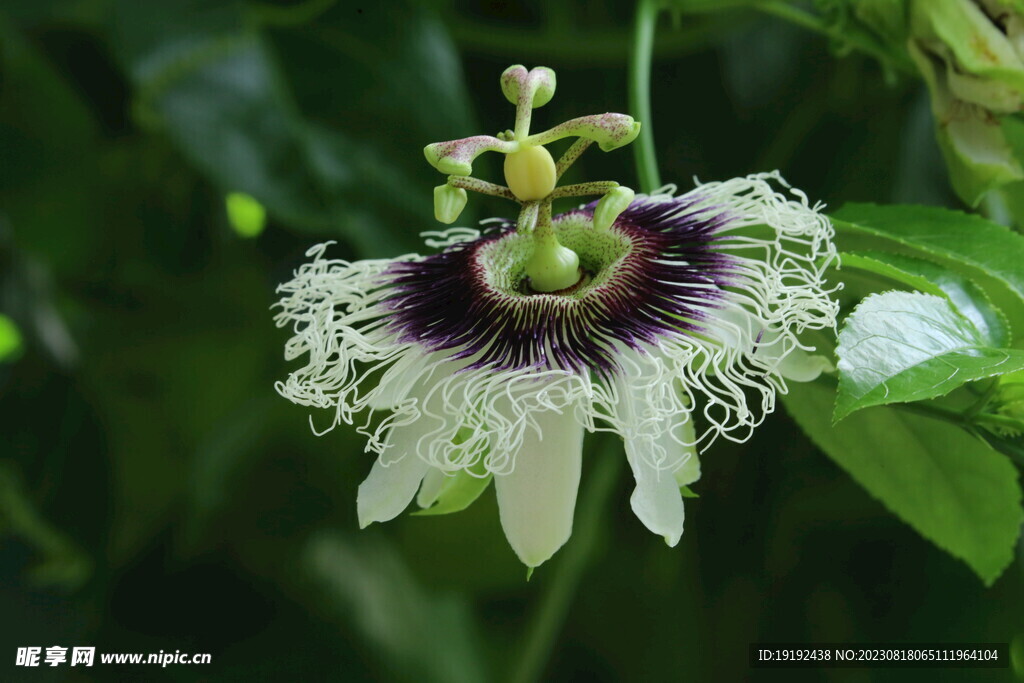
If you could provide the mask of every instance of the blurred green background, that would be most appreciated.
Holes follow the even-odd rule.
[[[577,537],[529,581],[501,533],[492,492],[468,511],[445,517],[408,517],[358,532],[354,492],[372,462],[351,428],[311,435],[307,410],[278,398],[271,385],[288,373],[282,350],[287,334],[270,323],[276,290],[315,242],[336,239],[340,258],[389,257],[419,249],[419,231],[434,229],[431,188],[442,181],[420,153],[426,143],[505,129],[514,115],[498,89],[498,74],[511,63],[552,66],[560,79],[554,101],[535,115],[539,127],[591,112],[628,111],[626,80],[633,6],[627,2],[412,2],[156,0],[5,0],[0,8],[0,416],[0,667],[3,680],[193,681],[503,681],[519,660],[536,614]],[[897,520],[813,446],[781,410],[744,446],[720,442],[703,458],[704,475],[687,507],[687,532],[674,550],[646,531],[628,509],[631,479],[623,474],[596,526],[595,546],[563,625],[557,621],[545,677],[554,680],[790,680],[795,673],[748,669],[747,645],[759,641],[1023,642],[1021,563],[987,590],[971,572]],[[750,10],[729,10],[659,22],[652,85],[653,123],[662,178],[681,185],[778,168],[796,186],[834,207],[846,201],[908,201],[956,206],[933,136],[927,93],[917,80],[887,82],[878,64],[856,54],[840,55],[824,39]],[[210,652],[211,666],[14,669],[17,646],[94,645],[98,652]],[[826,670],[799,672],[798,681],[1015,680],[1012,669],[985,671]],[[586,154],[573,176],[636,183],[632,152]],[[461,224],[511,210],[474,195]],[[255,197],[267,212],[265,224],[243,198],[225,202],[233,192]],[[483,157],[480,177],[497,178],[498,165]]]

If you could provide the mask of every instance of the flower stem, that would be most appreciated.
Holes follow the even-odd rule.
[[[612,181],[591,181],[593,182],[582,183],[557,187],[551,194],[551,199],[586,196],[597,195],[603,195],[612,190],[619,187],[619,183]]]
[[[650,100],[650,83],[651,65],[658,8],[657,4],[651,0],[638,0],[635,18],[633,47],[631,55],[629,90],[630,109],[635,118],[641,122],[642,126],[635,147],[635,154],[640,190],[649,193],[661,187],[654,145],[653,124]]]
[[[880,62],[894,67],[906,73],[914,74],[915,70],[909,60],[899,59],[885,50],[882,46],[855,32],[845,30],[839,25],[830,25],[816,15],[783,0],[762,0],[749,3],[752,8],[779,18],[801,27],[820,34],[841,44],[847,44],[875,58]]]
[[[511,683],[531,683],[542,679],[543,672],[562,628],[581,579],[598,545],[599,531],[604,522],[604,511],[619,475],[624,460],[619,440],[612,435],[600,434],[596,439],[598,443],[597,453],[592,459],[593,467],[579,504],[573,536],[557,561],[551,581],[535,613],[518,661],[510,679]]]
[[[556,179],[560,179],[564,173],[582,154],[594,141],[584,137],[579,137],[566,151],[558,161],[556,165]]]
[[[469,176],[453,176],[448,176],[447,184],[453,187],[465,189],[487,195],[499,197],[514,201],[518,201],[514,195],[508,187],[488,182]]]
[[[552,207],[550,199],[542,200],[538,203],[538,213],[534,229],[534,239],[535,243],[558,243],[554,231],[552,220]]]

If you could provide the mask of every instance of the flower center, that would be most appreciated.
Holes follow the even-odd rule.
[[[596,289],[608,284],[619,270],[618,265],[633,249],[633,241],[629,235],[616,229],[599,232],[593,230],[590,217],[582,213],[565,215],[551,225],[557,238],[551,250],[556,253],[559,248],[571,255],[566,271],[571,265],[571,275],[560,282],[549,281],[550,289],[538,288],[536,273],[531,267],[537,257],[533,236],[511,231],[496,239],[482,245],[474,256],[483,284],[495,294],[510,298],[546,296],[553,300],[569,300],[582,298]]]

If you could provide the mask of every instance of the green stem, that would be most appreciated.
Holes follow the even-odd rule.
[[[519,660],[510,677],[511,683],[532,683],[540,680],[565,620],[582,577],[598,545],[599,532],[604,521],[604,512],[621,470],[624,459],[618,439],[611,435],[603,434],[598,437],[600,444],[594,457],[588,483],[579,503],[576,524],[571,541],[566,545],[557,561],[551,581],[533,617]]]
[[[635,14],[634,40],[630,68],[629,93],[630,109],[635,118],[641,122],[642,127],[635,144],[635,155],[640,189],[644,192],[652,192],[662,186],[659,175],[654,145],[653,122],[650,100],[650,77],[655,31],[658,13],[658,5],[651,0],[639,0]]]
[[[560,179],[564,173],[582,154],[594,141],[584,137],[580,137],[570,146],[557,162],[556,167],[556,180]]]
[[[1024,421],[1012,417],[989,413],[983,413],[974,416],[970,419],[974,422],[982,425],[989,424],[987,425],[1002,427],[1018,431],[1024,431]]]
[[[448,176],[447,184],[453,187],[460,188],[479,193],[503,198],[518,202],[518,200],[508,187],[488,182],[469,176],[453,176]]]
[[[969,419],[973,419],[987,407],[991,400],[998,390],[1000,384],[998,378],[993,378],[990,382],[987,388],[970,407],[965,410],[964,415]]]
[[[552,199],[598,195],[603,195],[612,190],[619,187],[619,183],[612,181],[591,181],[591,182],[568,185],[557,187],[551,194]]]
[[[558,244],[554,231],[552,220],[552,206],[550,198],[539,201],[538,208],[538,213],[534,230],[534,241],[538,244],[549,241]]]
[[[751,7],[827,37],[838,42],[847,44],[873,57],[882,63],[893,66],[907,73],[916,73],[914,67],[906,60],[897,59],[881,46],[855,33],[845,31],[840,27],[827,24],[817,16],[783,0],[763,0],[750,3]]]

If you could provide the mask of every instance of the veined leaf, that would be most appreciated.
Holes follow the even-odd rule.
[[[940,396],[967,382],[1024,369],[1024,351],[991,347],[985,337],[971,321],[956,311],[947,299],[927,294],[895,291],[868,297],[851,314],[840,334],[837,350],[840,379],[835,411],[837,421],[857,410],[876,405],[923,400]]]
[[[1009,345],[1012,337],[1005,315],[993,304],[983,290],[969,278],[936,262],[895,253],[883,252],[843,253],[840,260],[843,266],[864,270],[885,277],[923,292],[947,298],[961,314],[968,318],[979,330],[991,346],[999,347]]]
[[[832,393],[818,384],[793,384],[783,400],[788,410],[813,441],[863,487],[906,523],[946,552],[965,561],[987,585],[991,585],[1013,559],[1013,550],[1022,524],[1021,493],[1016,471],[1009,459],[955,426],[889,408],[877,407],[864,410],[833,426],[827,409]]]
[[[1024,236],[978,216],[936,207],[909,205],[886,206],[852,203],[840,208],[832,217],[838,231],[886,238],[921,253],[948,260],[979,276],[979,285],[993,279],[1008,289],[1005,303],[999,292],[986,291],[1010,318],[1011,323],[1024,321],[1024,240]]]

